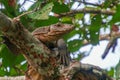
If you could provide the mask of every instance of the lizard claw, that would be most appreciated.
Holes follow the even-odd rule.
[[[70,55],[67,49],[67,45],[66,45],[64,40],[63,39],[59,39],[57,42],[57,44],[59,55],[59,60],[57,60],[61,62],[59,63],[65,65],[63,66],[68,66],[70,63]]]
[[[66,55],[70,53],[68,53],[66,54],[60,54],[60,58],[58,59],[60,59],[60,63],[64,65],[64,66],[68,66],[70,64],[70,60],[69,55]]]

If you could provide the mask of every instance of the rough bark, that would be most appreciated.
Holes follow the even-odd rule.
[[[3,35],[7,37],[19,50],[19,52],[23,54],[23,55],[31,66],[37,71],[43,75],[48,75],[46,76],[53,74],[55,68],[53,60],[54,60],[54,57],[50,56],[51,53],[54,53],[52,52],[44,45],[38,40],[32,36],[30,32],[26,29],[24,27],[20,22],[14,19],[15,20],[10,19],[6,16],[4,14],[0,13],[0,30],[2,31]]]

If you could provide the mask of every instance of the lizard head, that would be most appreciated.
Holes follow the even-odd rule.
[[[56,34],[60,35],[63,35],[67,33],[68,33],[74,29],[74,26],[70,24],[65,24],[59,23],[57,24],[51,25],[50,27],[50,31],[51,33],[49,34],[53,34],[58,35]]]
[[[60,23],[52,25],[51,25],[47,27],[38,28],[33,31],[32,33],[34,36],[35,37],[41,41],[45,43],[46,42],[50,42],[55,41],[62,37],[64,34],[68,33],[74,29],[74,26],[70,24],[65,24]]]

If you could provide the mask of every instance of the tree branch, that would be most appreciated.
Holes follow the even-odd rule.
[[[18,76],[16,77],[0,77],[0,80],[25,80],[25,76]]]
[[[69,76],[69,80],[91,80],[95,79],[96,80],[100,80],[98,79],[104,80],[108,79],[109,80],[113,80],[105,73],[106,72],[97,66],[92,65],[88,64],[85,64],[81,63],[78,61],[73,60],[70,65],[69,67],[65,68],[62,70],[61,69],[61,74],[65,75],[66,77],[66,75]],[[97,74],[97,76],[94,75]]]
[[[86,2],[79,0],[77,2],[86,4],[87,5],[98,6],[102,6],[102,5],[95,3],[97,4],[94,3]]]
[[[73,15],[79,13],[87,13],[100,14],[111,15],[115,14],[115,11],[113,10],[114,11],[101,9],[95,8],[83,8],[85,9],[72,10],[70,12],[58,14],[57,13],[56,17],[60,18],[66,16],[70,15],[68,16]]]
[[[19,21],[10,19],[6,16],[4,14],[0,13],[0,29],[5,36],[14,44],[16,45],[19,50],[20,53],[22,53],[30,65],[37,71],[41,74],[44,75],[48,75],[49,73],[49,76],[53,73],[55,68],[57,67],[53,66],[53,61],[50,60],[55,58],[56,57],[51,57],[50,55],[51,53],[55,54],[49,50],[45,45],[38,40],[32,36],[30,32],[24,28],[24,27]]]
[[[102,34],[104,35],[100,35],[99,38],[100,42],[102,40],[110,40],[110,37],[114,37],[109,35],[111,34]],[[115,32],[114,34],[115,38],[120,38],[120,32]],[[90,41],[84,40],[83,40],[82,44],[85,45],[91,44],[90,43]]]

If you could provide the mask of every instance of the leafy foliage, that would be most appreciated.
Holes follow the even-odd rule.
[[[49,19],[45,20],[37,20],[34,25],[37,27],[44,26],[46,26],[57,23],[59,21],[58,18],[51,16],[49,16]]]
[[[111,21],[111,25],[115,23],[115,22],[119,22],[120,20],[120,14],[119,16],[120,12],[120,5],[117,5],[116,13],[113,15],[113,19]]]
[[[54,6],[52,11],[56,13],[62,13],[70,11],[69,10],[68,6],[64,4],[60,4],[59,2],[54,2]]]
[[[102,22],[101,15],[95,15],[91,20],[91,24],[89,29],[90,31],[90,39],[92,44],[97,44],[99,41],[99,32],[101,25]]]
[[[1,48],[0,53],[0,57],[2,60],[2,65],[0,71],[0,73],[1,71],[0,76],[9,75],[11,75],[24,74],[19,72],[21,71],[16,72],[18,71],[16,70],[21,70],[18,68],[24,69],[25,71],[26,67],[27,66],[23,66],[26,64],[20,65],[24,60],[25,60],[23,56],[21,55],[18,56],[12,53],[11,54],[11,50],[10,52],[7,47],[5,46],[7,45],[1,45],[0,48]],[[24,68],[21,68],[22,67]]]
[[[29,17],[33,19],[42,20],[48,19],[49,17],[49,13],[51,12],[53,5],[54,7],[53,3],[50,3],[48,4],[42,8],[42,9],[35,12],[33,12],[30,14],[28,14]]]
[[[79,49],[80,49],[82,41],[77,39],[72,41],[71,41],[68,43],[69,49],[71,52],[74,52],[78,50]],[[74,47],[74,48],[73,49],[73,47]]]

